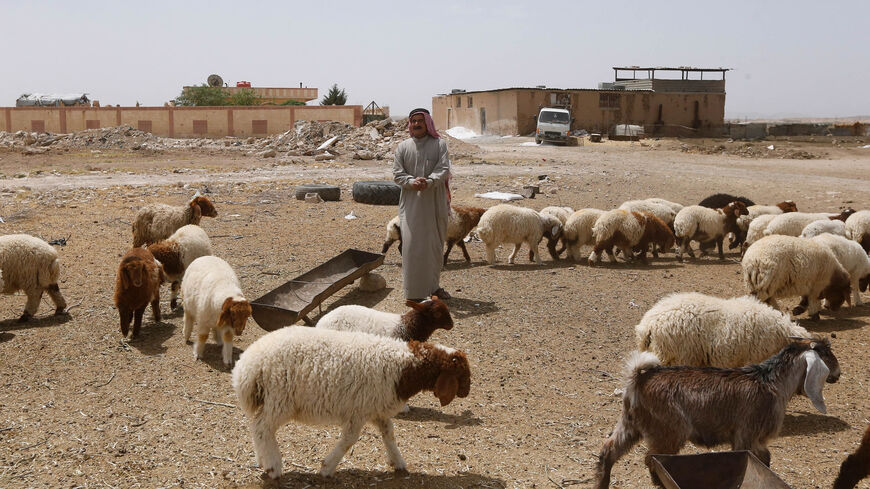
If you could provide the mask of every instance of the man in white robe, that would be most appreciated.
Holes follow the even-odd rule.
[[[449,212],[449,190],[447,183],[450,176],[450,164],[446,142],[438,135],[428,109],[414,109],[409,116],[409,131],[411,136],[396,148],[393,169],[394,180],[401,188],[399,210],[402,246],[403,286],[406,299],[421,300],[436,295],[443,299],[450,298],[440,284],[440,273],[443,262],[443,249],[446,238]]]

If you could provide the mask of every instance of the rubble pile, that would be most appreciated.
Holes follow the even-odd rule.
[[[757,145],[749,143],[741,143],[739,144],[716,144],[711,146],[697,145],[681,144],[679,149],[683,152],[693,154],[724,155],[730,155],[748,158],[756,158],[801,159],[805,160],[822,158],[820,155],[801,150],[790,149],[773,145]]]
[[[40,154],[55,150],[87,149],[96,150],[112,149],[121,150],[148,150],[156,152],[168,150],[197,150],[241,152],[266,158],[281,156],[312,156],[320,160],[328,160],[340,156],[360,160],[391,159],[396,146],[407,137],[407,118],[397,122],[387,119],[379,121],[373,121],[361,127],[339,122],[297,121],[292,129],[277,135],[244,138],[226,137],[217,139],[201,138],[162,138],[126,125],[108,128],[93,129],[66,134],[40,133],[20,131],[14,133],[0,132],[0,148],[7,148],[27,154]],[[474,154],[479,148],[445,135],[451,150],[452,157]]]

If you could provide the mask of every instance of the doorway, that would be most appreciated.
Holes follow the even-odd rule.
[[[479,110],[481,126],[481,135],[485,134],[486,128],[486,113],[485,108],[480,108]]]

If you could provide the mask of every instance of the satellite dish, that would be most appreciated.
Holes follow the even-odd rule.
[[[207,81],[208,85],[212,87],[219,87],[223,86],[223,81],[221,77],[216,74],[212,74],[208,76]]]

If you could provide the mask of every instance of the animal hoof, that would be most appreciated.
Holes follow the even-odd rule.
[[[404,465],[400,467],[394,467],[394,469],[395,473],[405,475],[409,473],[406,467]]]
[[[69,314],[69,312],[64,308],[58,307],[55,312],[54,315],[57,316],[68,316]]]
[[[816,321],[820,320],[820,314],[818,313],[816,313],[809,316],[810,320]]]
[[[178,302],[176,299],[172,299],[170,303],[170,308],[173,310],[177,308],[178,306]]]
[[[18,322],[21,323],[28,322],[32,317],[32,315],[28,313],[24,313],[19,317]]]
[[[802,314],[806,311],[806,307],[799,305],[795,307],[794,307],[791,313],[795,316]],[[818,317],[818,314],[814,315]]]

